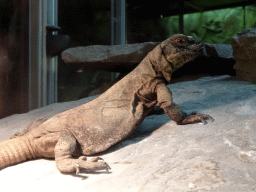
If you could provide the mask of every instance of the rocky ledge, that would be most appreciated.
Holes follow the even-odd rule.
[[[174,101],[179,104],[181,108],[187,112],[196,111],[210,115],[216,120],[205,125],[201,123],[186,125],[178,125],[172,121],[165,115],[155,115],[147,117],[132,137],[122,142],[100,155],[112,168],[109,174],[104,171],[93,173],[82,173],[78,176],[61,174],[57,169],[54,160],[36,160],[30,161],[6,168],[0,171],[1,189],[8,189],[8,191],[55,191],[67,192],[72,191],[83,192],[87,191],[102,192],[110,191],[115,192],[151,192],[155,191],[166,192],[246,192],[256,191],[256,85],[249,82],[237,80],[233,77],[226,75],[217,77],[206,77],[193,81],[180,82],[169,85],[173,93]],[[48,118],[58,113],[87,102],[98,96],[94,96],[73,102],[55,104],[23,114],[15,115],[0,120],[0,132],[2,141],[7,139],[14,133],[21,130],[34,119],[41,116]]]

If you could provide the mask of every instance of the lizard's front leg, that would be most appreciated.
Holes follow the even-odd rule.
[[[156,92],[157,90],[157,99],[160,106],[160,107],[164,109],[164,111],[168,117],[174,121],[179,125],[192,124],[190,123],[200,122],[206,123],[205,119],[211,119],[213,122],[213,118],[211,116],[204,114],[196,114],[196,112],[193,112],[189,115],[188,115],[180,109],[178,105],[172,101],[172,94],[169,88],[164,84],[159,84],[157,87]]]
[[[196,112],[193,112],[189,115],[182,111],[176,103],[172,102],[172,103],[164,108],[164,110],[168,117],[175,121],[178,125],[193,124],[191,123],[202,122],[205,126],[206,122],[205,119],[210,119],[212,122],[214,119],[212,117],[206,114],[196,114]]]
[[[63,130],[61,133],[61,137],[57,143],[55,147],[55,157],[56,165],[60,172],[67,173],[76,172],[77,175],[80,171],[80,169],[85,169],[91,171],[102,170],[106,170],[107,172],[110,167],[103,161],[97,161],[103,159],[99,157],[97,157],[89,161],[87,161],[86,157],[82,156],[77,159],[72,158],[72,154],[75,150],[77,143],[77,142],[74,136],[71,131],[67,130]]]

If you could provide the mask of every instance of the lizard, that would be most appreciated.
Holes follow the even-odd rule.
[[[172,91],[166,86],[171,80],[171,74],[186,63],[200,56],[203,44],[201,41],[190,36],[186,36],[182,34],[175,34],[154,48],[142,61],[137,67],[100,96],[89,102],[69,110],[59,113],[48,119],[43,118],[39,118],[35,120],[24,129],[23,133],[16,133],[13,138],[0,143],[0,169],[31,159],[40,158],[55,158],[56,166],[61,173],[74,173],[79,174],[81,170],[97,171],[98,170],[105,170],[109,172],[110,167],[102,158],[97,156],[88,161],[86,157],[105,151],[114,145],[122,141],[131,135],[149,113],[153,110],[157,103],[164,111],[168,117],[179,125],[183,125],[202,121],[205,125],[207,119],[214,119],[206,114],[197,114],[195,111],[188,115],[177,104],[173,102]]]

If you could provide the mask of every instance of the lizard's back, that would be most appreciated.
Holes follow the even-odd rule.
[[[152,102],[150,98],[144,98],[144,97],[138,93],[144,91],[146,84],[151,84],[149,76],[143,78],[143,73],[149,74],[143,63],[104,93],[93,101],[61,113],[54,116],[29,134],[34,136],[30,139],[39,150],[43,156],[54,156],[54,147],[60,136],[60,132],[65,129],[71,130],[81,147],[83,155],[89,155],[104,151],[113,145],[128,137],[143,120],[149,111],[145,108],[144,104],[149,102],[149,108],[154,108],[156,102],[154,97]],[[152,93],[149,91],[147,94],[143,93],[145,97],[148,95],[151,97]],[[48,146],[51,145],[52,147],[45,148],[41,147],[44,145]],[[146,65],[147,61],[144,62]]]

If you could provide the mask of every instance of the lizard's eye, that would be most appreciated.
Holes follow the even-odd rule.
[[[185,40],[180,38],[179,38],[175,41],[180,44],[184,44],[185,42]]]

